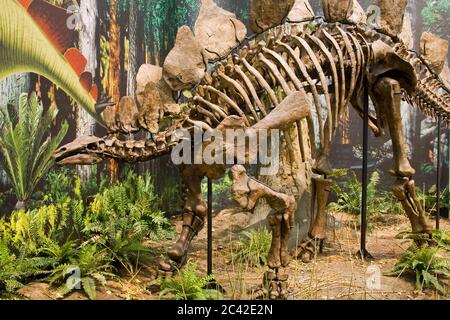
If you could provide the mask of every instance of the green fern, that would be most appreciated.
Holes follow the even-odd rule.
[[[106,188],[94,198],[88,209],[85,221],[84,233],[101,235],[97,239],[97,243],[101,244],[110,251],[114,258],[131,273],[136,266],[149,263],[152,259],[152,251],[142,244],[145,238],[157,240],[173,236],[174,231],[173,227],[163,213],[155,207],[159,200],[154,192],[150,176],[139,176],[130,171],[125,174],[123,181]]]
[[[336,212],[344,212],[356,215],[359,215],[361,211],[361,201],[362,185],[355,172],[340,169],[335,171],[333,175],[336,177],[344,177],[349,175],[351,176],[339,183],[333,184],[332,189],[337,194],[337,201],[329,204],[329,209]],[[404,211],[400,203],[391,192],[382,190],[379,186],[380,180],[379,172],[374,171],[369,180],[367,191],[367,199],[368,229],[371,230],[377,218],[384,214],[402,214]],[[357,223],[359,224],[359,219]]]
[[[450,266],[448,260],[439,254],[439,248],[435,247],[434,248],[426,246],[418,247],[417,245],[413,244],[412,248],[403,255],[393,269],[385,273],[385,275],[392,276],[400,276],[404,274],[410,274],[415,275],[417,289],[421,290],[425,287],[433,287],[441,294],[446,295],[447,291],[445,288],[446,284],[442,283],[439,279],[439,277],[450,277]]]
[[[160,297],[170,294],[174,295],[176,300],[216,300],[223,299],[222,295],[218,290],[205,288],[216,278],[212,275],[203,277],[197,276],[197,264],[191,261],[189,261],[186,265],[183,270],[179,271],[176,276],[163,279],[160,282],[161,289],[160,293]]]
[[[51,272],[48,278],[49,283],[52,285],[59,285],[58,290],[62,297],[63,297],[76,289],[77,285],[80,285],[83,290],[90,299],[95,299],[96,295],[96,282],[105,286],[107,277],[115,277],[111,263],[111,259],[105,250],[99,250],[95,244],[93,245],[87,245],[79,249],[76,255],[70,257],[67,263],[61,264],[55,267]],[[73,281],[69,285],[68,281],[69,277],[76,268],[80,273],[80,278],[72,278]]]
[[[24,257],[21,258],[16,256],[10,249],[5,240],[1,240],[0,243],[0,293],[3,292],[11,293],[23,286],[24,281],[25,281],[31,277],[42,275],[46,273],[45,269],[49,267],[55,261],[49,258],[37,257],[30,258]]]

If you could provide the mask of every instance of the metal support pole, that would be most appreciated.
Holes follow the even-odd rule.
[[[372,257],[366,248],[366,241],[367,219],[367,198],[368,176],[368,139],[369,117],[369,98],[367,88],[364,97],[364,106],[363,129],[363,148],[362,171],[362,187],[361,210],[361,218],[360,229],[361,233],[360,246],[359,256],[362,258],[372,258]]]
[[[208,205],[207,212],[207,274],[210,275],[212,274],[212,256],[213,252],[212,247],[212,181],[208,176],[207,181],[207,207]]]
[[[441,155],[441,117],[442,116],[438,115],[437,130],[437,160],[436,169],[437,173],[436,180],[436,230],[439,230],[440,224],[440,200],[441,180],[440,173]]]

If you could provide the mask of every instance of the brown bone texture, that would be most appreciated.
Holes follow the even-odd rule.
[[[294,4],[295,0],[253,0],[251,5],[250,12],[250,26],[253,32],[260,33],[268,29],[281,24],[283,20],[287,17],[292,8]]]
[[[178,31],[174,47],[169,53],[165,60],[163,68],[163,78],[174,92],[186,89],[190,89],[202,80],[205,74],[206,65],[202,46],[188,26],[182,26]]]
[[[431,68],[434,73],[439,74],[441,73],[444,67],[447,57],[449,48],[449,44],[447,40],[443,39],[436,35],[435,35],[430,32],[424,32],[421,37],[420,42],[420,51],[422,58],[426,61],[427,65]]]
[[[242,208],[248,210],[253,210],[258,200],[265,198],[272,211],[267,218],[269,225],[272,230],[272,242],[268,258],[268,266],[272,269],[277,269],[281,267],[286,267],[290,261],[290,257],[288,253],[288,241],[293,224],[296,207],[296,202],[294,197],[275,191],[266,185],[248,176],[245,169],[242,165],[234,165],[230,172],[233,183],[231,190],[233,197]]]
[[[381,31],[391,36],[395,37],[399,35],[402,31],[403,27],[403,22],[408,1],[409,0],[377,0],[373,3],[380,8]]]
[[[235,14],[227,11],[217,6],[213,0],[202,0],[200,11],[194,30],[196,38],[205,50],[205,57],[209,60],[211,60],[226,56],[229,52],[245,38],[247,31],[245,25],[236,18]]]

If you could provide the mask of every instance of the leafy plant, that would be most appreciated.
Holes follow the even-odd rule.
[[[395,199],[392,193],[387,191],[381,190],[379,188],[380,176],[375,170],[370,177],[367,189],[367,211],[369,218],[369,222],[372,222],[379,216],[383,214],[401,214],[403,210],[400,202]],[[333,191],[337,194],[338,200],[329,204],[329,209],[338,212],[344,212],[356,215],[360,215],[361,201],[362,185],[356,174],[352,170],[350,178],[343,181],[332,186]],[[348,171],[344,170],[339,170],[334,176],[348,176]],[[369,223],[369,229],[373,226]]]
[[[431,240],[433,241],[435,245],[441,249],[445,250],[450,251],[450,230],[434,230],[431,236],[432,236]],[[425,242],[430,240],[429,234],[420,233],[406,232],[402,232],[396,235],[396,239],[405,239],[416,240]]]
[[[167,294],[173,294],[176,300],[214,300],[223,299],[222,295],[218,290],[212,289],[208,289],[205,287],[215,279],[214,275],[201,277],[197,275],[197,264],[191,261],[189,261],[183,270],[179,271],[175,277],[162,279],[160,282],[161,289],[160,296],[163,296]]]
[[[49,130],[53,121],[57,114],[56,106],[51,105],[46,113],[34,93],[28,100],[27,94],[22,94],[19,99],[19,106],[15,107],[10,105],[2,108],[0,114],[0,150],[2,154],[0,161],[10,180],[14,191],[18,200],[18,207],[26,205],[41,179],[54,163],[52,156],[66,134],[68,129],[68,125],[65,121],[58,133],[52,137]]]
[[[440,1],[432,0],[426,0],[426,6],[422,11],[422,15],[424,19],[424,23],[429,30],[440,35],[448,39],[448,30],[449,26],[448,23],[450,16],[450,0],[438,0]]]
[[[64,297],[78,287],[77,286],[81,287],[90,299],[95,299],[96,295],[96,283],[98,282],[102,285],[106,285],[106,277],[116,277],[111,271],[112,271],[111,259],[105,250],[98,250],[95,244],[83,246],[74,256],[70,256],[67,263],[61,264],[52,270],[48,279],[51,285],[59,285],[58,292]],[[79,277],[71,277],[72,281],[68,282],[68,277],[78,270],[79,272]]]
[[[232,203],[232,198],[231,193],[232,181],[227,172],[224,177],[213,183],[213,208],[224,208]],[[207,197],[207,183],[208,182],[204,181],[201,186],[202,192],[205,198]]]
[[[437,246],[448,251],[450,251],[450,230],[445,230],[441,229],[439,230],[435,230],[433,233],[433,240],[436,242]]]
[[[49,259],[37,257],[32,258],[18,257],[10,250],[6,242],[2,240],[0,243],[0,293],[2,292],[12,293],[17,289],[23,286],[23,281],[29,277],[46,273],[42,270],[49,266],[53,261]]]
[[[424,246],[420,247],[414,244],[410,250],[409,250],[401,257],[399,262],[395,265],[393,269],[385,273],[386,275],[391,276],[395,275],[400,276],[404,274],[410,274],[415,275],[416,287],[419,291],[426,287],[433,287],[441,294],[446,295],[445,285],[439,280],[439,276],[450,277],[450,266],[447,259],[438,253],[439,249],[440,248]]]
[[[238,246],[232,252],[234,260],[246,263],[250,266],[255,266],[266,265],[268,261],[267,261],[272,239],[272,235],[267,229],[262,229],[258,231],[253,230],[251,231],[246,231],[242,232],[242,237],[234,243]]]
[[[95,197],[89,208],[89,212],[86,218],[86,224],[84,232],[101,235],[96,241],[110,250],[112,255],[131,273],[136,265],[148,263],[151,259],[151,250],[142,244],[145,238],[157,240],[173,236],[173,227],[163,213],[154,206],[158,200],[154,192],[150,176],[141,177],[134,174],[130,171],[122,182],[114,184]]]

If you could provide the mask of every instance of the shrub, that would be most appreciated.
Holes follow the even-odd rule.
[[[115,275],[111,272],[112,270],[111,259],[105,250],[100,250],[94,245],[87,245],[80,248],[75,255],[71,255],[66,263],[60,264],[52,270],[49,279],[49,283],[53,285],[59,285],[59,293],[64,297],[78,286],[81,287],[90,299],[95,299],[96,295],[96,281],[102,285],[106,284],[106,277],[114,277]],[[80,272],[78,278],[76,271]],[[68,278],[74,273],[74,277]]]
[[[227,172],[224,177],[218,180],[213,182],[213,207],[217,209],[217,208],[221,209],[231,204],[232,204],[233,200],[231,194],[232,181]],[[206,200],[207,197],[207,180],[205,179],[202,184],[201,189],[202,187],[202,192]]]
[[[134,272],[134,268],[141,264],[149,263],[152,257],[150,249],[142,243],[148,238],[157,239],[173,235],[174,229],[162,212],[156,208],[159,200],[153,191],[153,186],[149,176],[141,177],[129,171],[122,181],[108,186],[101,182],[99,187],[102,191],[94,196],[89,205],[84,202],[83,194],[90,192],[82,186],[78,177],[70,175],[66,170],[52,173],[46,178],[49,183],[40,200],[34,202],[34,209],[14,211],[9,218],[4,217],[0,219],[0,234],[9,253],[8,264],[0,266],[0,273],[8,275],[15,269],[20,272],[19,264],[40,263],[37,269],[30,268],[30,273],[18,273],[14,279],[19,282],[31,280],[34,274],[51,274],[47,280],[54,285],[59,285],[63,297],[72,290],[73,286],[65,287],[64,283],[76,266],[81,272],[79,283],[86,294],[91,298],[95,297],[95,285],[104,283],[107,276],[112,276],[113,267],[122,267],[130,272]],[[12,281],[8,286],[8,291],[14,287]]]
[[[406,252],[400,259],[400,260],[391,271],[384,273],[387,275],[393,276],[394,275],[400,276],[404,274],[410,274],[415,275],[416,287],[419,291],[426,287],[433,287],[440,293],[444,295],[446,294],[445,285],[439,280],[439,276],[450,277],[450,266],[448,260],[440,255],[438,254],[439,248],[435,247],[434,248],[426,246],[419,247],[414,244],[411,249]]]
[[[55,136],[50,136],[50,127],[57,114],[56,106],[52,104],[46,113],[34,93],[28,100],[26,92],[20,96],[18,107],[9,105],[3,108],[0,113],[0,151],[3,155],[0,158],[1,163],[7,174],[18,200],[17,208],[25,207],[41,179],[54,164],[53,154],[66,134],[69,127],[65,121],[61,128]]]
[[[161,287],[160,297],[161,297],[167,294],[173,294],[176,300],[214,300],[223,299],[222,295],[218,290],[205,288],[216,278],[213,275],[209,276],[201,277],[197,275],[197,264],[191,261],[189,261],[186,265],[183,270],[179,271],[175,277],[162,279],[160,283]]]
[[[371,222],[375,221],[376,217],[385,214],[400,214],[404,212],[400,202],[395,198],[392,192],[379,189],[380,176],[378,172],[374,171],[370,177],[367,189],[367,212],[369,220],[369,230],[372,226]],[[350,178],[333,185],[332,189],[337,195],[337,201],[329,203],[329,209],[338,212],[344,212],[356,215],[360,215],[362,185],[356,174],[352,170]],[[348,171],[344,170],[339,170],[339,176],[348,176]]]
[[[40,275],[47,273],[44,271],[53,261],[50,259],[36,257],[32,258],[18,257],[10,250],[6,242],[2,240],[0,243],[0,292],[12,293],[17,289],[23,286],[23,281],[32,276]]]

